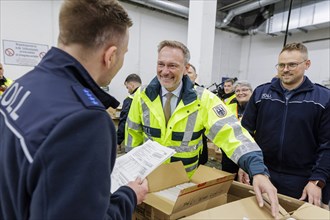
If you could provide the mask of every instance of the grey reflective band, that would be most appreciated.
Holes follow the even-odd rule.
[[[212,141],[218,133],[224,126],[228,124],[233,127],[232,125],[235,125],[240,126],[236,124],[237,120],[238,119],[234,116],[236,115],[230,115],[232,116],[223,119],[219,119],[210,129],[208,136]]]
[[[142,131],[142,125],[134,122],[130,120],[129,116],[127,119],[127,124],[128,128],[133,129],[131,130]]]
[[[193,152],[197,150],[199,146],[203,145],[202,144],[202,140],[200,141],[199,142],[199,143],[195,145],[187,146],[179,145],[181,146],[166,146],[168,147],[175,150],[178,153]]]
[[[196,169],[197,169],[198,163],[195,164],[195,165],[185,168],[185,169],[187,173],[192,171]]]
[[[201,99],[203,93],[205,89],[205,88],[198,86],[196,87],[195,88],[197,94],[199,100],[200,99]]]
[[[146,126],[150,127],[150,111],[148,107],[142,99],[141,100],[142,112],[144,123],[142,123]]]
[[[196,111],[194,112],[188,116],[187,122],[183,138],[182,142],[184,143],[186,142],[187,144],[185,145],[189,145],[188,144],[192,139],[193,133],[197,118],[198,111]]]
[[[125,149],[125,151],[126,153],[133,149],[133,147],[126,146]]]
[[[255,143],[253,142],[244,135],[242,129],[245,129],[239,125],[235,116],[233,115],[229,117],[224,119],[219,120],[211,127],[210,132],[208,136],[211,140],[213,140],[219,131],[227,124],[229,124],[232,128],[233,129],[235,138],[242,143],[234,152],[232,156],[230,157],[233,161],[237,163],[239,158],[243,155],[249,152],[255,151],[259,151],[260,150],[259,146]]]
[[[250,152],[256,151],[260,151],[261,150],[257,144],[253,142],[248,142],[250,143],[244,143],[244,145],[241,145],[237,148],[236,148],[234,152],[230,158],[231,159],[237,164],[241,156]]]
[[[148,107],[142,99],[141,98],[142,113],[143,121],[144,121],[143,125],[146,126],[150,127],[150,111]],[[144,133],[149,137],[147,138],[152,139],[151,135],[148,133]]]

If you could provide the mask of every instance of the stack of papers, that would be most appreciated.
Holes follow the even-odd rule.
[[[126,154],[118,158],[117,159],[113,171],[111,175],[111,193],[115,192],[119,187],[127,184],[128,182],[133,181],[138,177],[142,179],[146,178],[150,173],[165,161],[176,153],[172,148],[165,147],[154,141],[149,140],[142,145],[138,147],[134,148]]]
[[[160,192],[153,193],[155,194],[163,197],[166,198],[171,201],[174,202],[176,201],[181,191],[182,190],[192,186],[196,185],[196,184],[192,182],[187,182],[189,183],[184,183],[167,189],[159,191]]]

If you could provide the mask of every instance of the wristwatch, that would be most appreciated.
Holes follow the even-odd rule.
[[[325,184],[323,181],[319,180],[314,180],[316,181],[310,181],[310,182],[319,187],[322,189],[324,188]]]

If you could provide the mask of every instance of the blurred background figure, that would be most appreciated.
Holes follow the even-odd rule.
[[[237,78],[231,78],[226,80],[225,79],[223,86],[223,90],[219,90],[219,94],[218,95],[221,99],[226,105],[229,105],[231,102],[235,97],[234,86],[233,86]]]
[[[12,80],[5,77],[4,74],[4,69],[2,63],[0,63],[0,96],[2,95],[7,88],[11,85],[13,81]]]
[[[135,73],[128,75],[127,78],[126,77],[124,84],[126,87],[129,94],[124,101],[123,104],[118,125],[117,136],[117,151],[122,154],[124,147],[122,149],[121,145],[125,137],[125,125],[127,117],[133,98],[134,94],[139,87],[140,87],[142,83],[141,78],[136,74]]]
[[[203,143],[203,147],[201,153],[200,151],[199,160],[199,164],[203,164],[203,165],[207,163],[208,161],[208,151],[207,142],[207,138],[204,133],[203,136],[203,140],[202,138]],[[195,66],[192,65],[192,64],[188,64],[190,65],[188,70],[187,73],[188,76],[195,86],[200,86],[200,85],[196,83],[197,75]]]
[[[247,104],[248,103],[253,91],[251,84],[245,81],[238,81],[234,84],[233,89],[236,97],[228,104],[228,108],[232,111],[240,121],[243,115]],[[223,151],[222,154],[222,160],[221,162],[222,166],[222,170],[232,173],[238,173],[239,168],[232,160],[231,161]],[[240,177],[237,175],[235,179],[236,180]],[[245,183],[249,183],[249,181],[247,182],[243,182]]]

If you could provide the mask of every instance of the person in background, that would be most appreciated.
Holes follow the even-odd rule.
[[[253,90],[251,84],[247,82],[243,81],[238,81],[234,83],[234,88],[235,96],[236,96],[233,100],[231,104],[228,105],[228,107],[235,115],[240,121],[245,111],[245,108],[252,94]],[[232,173],[237,173],[235,180],[239,180],[241,182],[245,183],[242,178],[243,178],[238,171],[239,171],[239,167],[232,160],[228,158],[224,151],[222,154],[221,166],[222,164],[222,170]]]
[[[265,159],[265,163],[268,167],[271,175],[271,181],[277,189],[279,193],[303,200],[318,206],[328,204],[330,199],[330,95],[330,90],[320,85],[312,83],[305,74],[311,65],[306,46],[300,43],[291,43],[284,46],[278,57],[278,63],[276,66],[278,73],[278,78],[273,78],[272,82],[261,85],[255,89],[245,111],[242,121],[242,125],[250,131],[255,137],[256,141],[262,149]]]
[[[200,153],[199,158],[199,164],[203,164],[203,165],[207,163],[208,161],[208,153],[207,138],[204,133],[203,135],[203,140],[202,138],[203,144],[203,146]],[[195,86],[199,86],[200,85],[196,83],[197,75],[195,66],[193,66],[190,62],[189,67],[187,73],[188,76],[192,82]]]
[[[5,77],[4,74],[4,69],[2,63],[0,63],[0,97],[4,92],[13,82],[11,79]]]
[[[157,75],[146,87],[138,89],[134,96],[127,120],[127,129],[125,132],[125,143],[128,150],[132,149],[142,144],[149,139],[157,142],[165,147],[169,147],[175,150],[176,154],[166,161],[166,163],[178,161],[182,162],[186,170],[188,177],[191,177],[198,166],[200,151],[203,146],[202,139],[203,133],[215,144],[223,149],[231,159],[237,163],[253,177],[253,185],[259,205],[263,206],[264,202],[261,195],[263,193],[267,193],[270,199],[272,208],[272,214],[277,217],[279,209],[276,189],[270,182],[267,168],[263,162],[262,153],[260,149],[248,132],[239,124],[237,118],[232,114],[218,97],[207,89],[200,87],[195,87],[189,78],[186,74],[189,67],[190,52],[186,46],[180,42],[165,40],[158,45]]]
[[[123,104],[118,125],[117,134],[117,148],[121,153],[122,149],[121,145],[125,138],[125,125],[127,117],[131,104],[135,91],[140,87],[142,83],[141,79],[139,75],[133,73],[133,74],[128,75],[126,79],[125,80],[124,84],[127,89],[129,94],[124,101]]]
[[[230,78],[230,79],[225,80],[223,88],[223,93],[220,97],[223,102],[228,106],[230,104],[234,102],[233,100],[235,97],[235,93],[233,85],[234,85],[235,80]]]
[[[148,191],[147,181],[138,178],[110,194],[111,186],[110,176],[116,160],[116,147],[117,143],[115,127],[106,109],[110,106],[116,108],[120,103],[100,88],[108,85],[122,67],[129,40],[129,28],[133,24],[124,8],[115,0],[65,0],[61,6],[59,18],[59,27],[58,48],[52,47],[34,69],[14,82],[1,98],[0,111],[0,219],[46,219],[50,220],[69,219],[132,219],[132,214],[137,204],[142,202]]]

